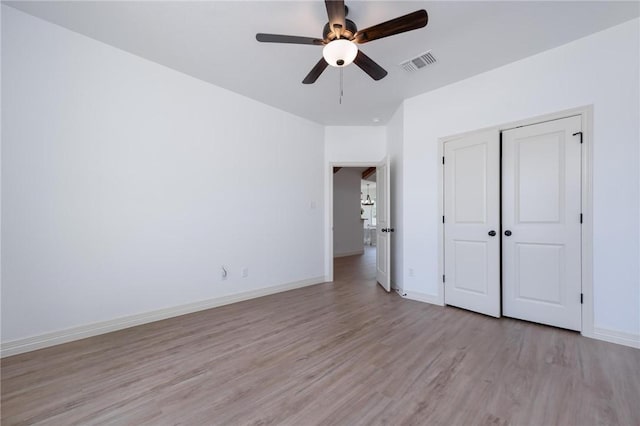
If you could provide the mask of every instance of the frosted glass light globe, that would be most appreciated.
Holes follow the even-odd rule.
[[[352,63],[356,57],[358,52],[358,49],[355,43],[345,39],[337,39],[339,40],[334,40],[327,44],[323,49],[323,56],[329,65],[336,67],[343,67]]]

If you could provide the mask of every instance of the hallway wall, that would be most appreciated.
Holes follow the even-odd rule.
[[[360,168],[353,168],[343,167],[338,172],[333,174],[333,220],[334,236],[333,243],[334,257],[338,257],[359,254],[363,253],[363,222],[360,218],[360,208],[361,174]]]

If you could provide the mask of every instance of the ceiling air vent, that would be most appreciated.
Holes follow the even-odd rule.
[[[400,65],[403,69],[409,72],[414,72],[418,70],[434,64],[437,62],[436,58],[432,55],[431,50],[416,57],[403,62]]]

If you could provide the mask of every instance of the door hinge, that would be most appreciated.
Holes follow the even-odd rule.
[[[445,281],[445,276],[443,273],[442,280],[444,284]]]
[[[445,158],[443,155],[442,159],[442,163],[444,166],[445,162]]]
[[[581,212],[580,217],[580,222],[582,225],[583,221],[583,215]]]
[[[582,292],[580,295],[580,303],[583,304],[584,299],[583,294]]]
[[[443,214],[442,219],[442,223],[445,223],[445,217]]]
[[[583,134],[580,130],[579,132],[573,133],[573,136],[575,136],[579,135],[580,137],[580,142],[582,145],[583,141]]]

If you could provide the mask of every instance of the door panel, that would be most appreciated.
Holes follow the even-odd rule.
[[[487,213],[486,202],[487,144],[478,144],[457,149],[453,157],[454,165],[453,169],[454,189],[454,205],[455,223],[471,223],[482,224],[486,222],[486,215]]]
[[[515,147],[515,157],[517,173],[514,177],[517,181],[517,209],[516,213],[519,223],[530,222],[558,222],[562,216],[561,200],[563,196],[561,192],[563,188],[560,177],[564,172],[564,153],[561,133],[552,133],[535,137],[523,138]]]
[[[376,275],[377,281],[388,293],[391,289],[390,276],[390,240],[392,233],[386,231],[391,228],[390,221],[390,182],[389,163],[386,158],[382,165],[376,168],[376,213],[377,217],[376,224],[376,234],[377,238],[376,245],[376,267],[377,271]]]
[[[562,267],[564,246],[555,244],[530,244],[516,243],[515,248],[515,270],[517,275],[516,284],[518,285],[515,296],[517,300],[539,302],[558,305],[562,305],[563,300],[562,284],[564,280]]]
[[[496,317],[500,317],[500,237],[488,235],[490,231],[500,232],[499,225],[499,135],[497,131],[485,131],[471,134],[444,144],[445,163],[444,168],[444,202],[445,222],[444,227],[445,249],[445,303]]]
[[[488,253],[488,242],[468,241],[458,240],[454,242],[454,255],[453,260],[455,263],[455,279],[452,284],[456,290],[472,292],[482,295],[487,295],[488,291],[487,273]]]
[[[514,129],[503,132],[502,183],[502,212],[503,230],[511,232],[510,236],[502,234],[503,254],[503,315],[575,330],[581,330],[581,227],[580,222],[581,200],[581,151],[580,138],[572,134],[581,131],[581,117],[570,117],[562,119]]]

